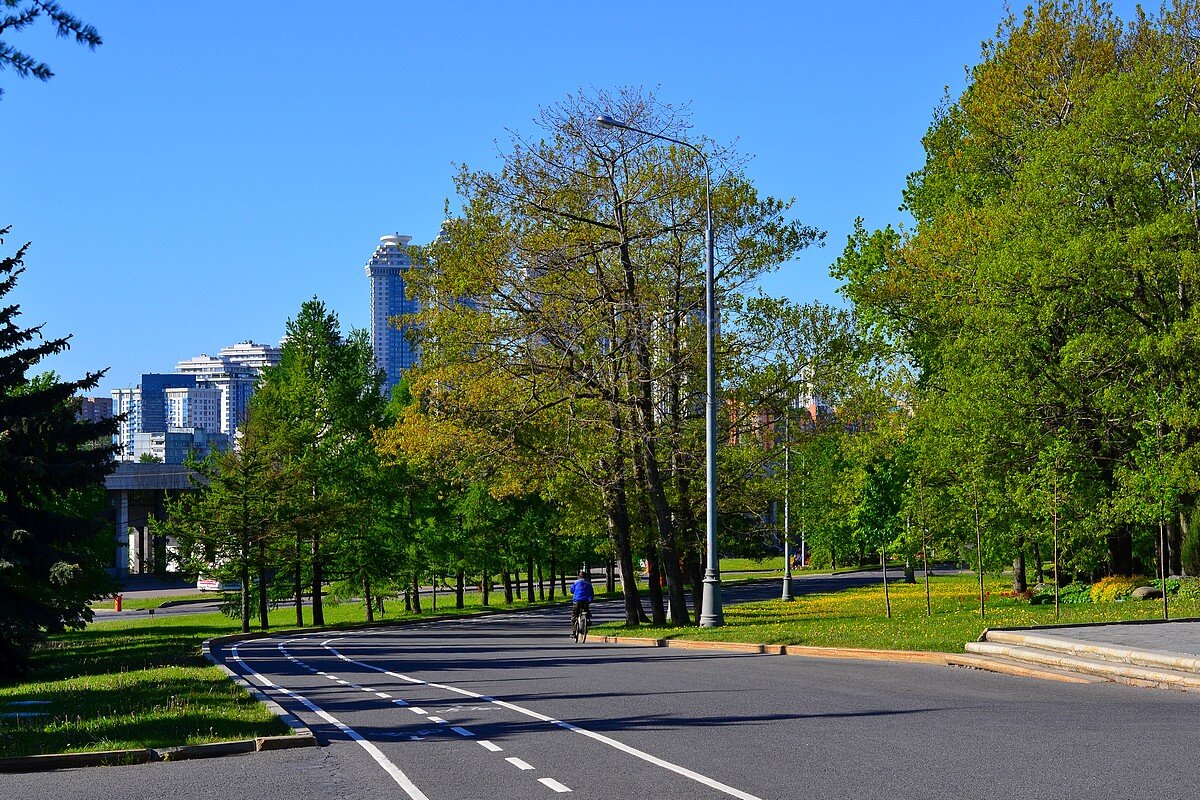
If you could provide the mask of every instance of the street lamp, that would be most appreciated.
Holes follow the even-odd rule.
[[[706,275],[705,279],[707,328],[706,333],[706,493],[707,558],[702,597],[701,627],[715,627],[724,626],[717,549],[716,465],[716,403],[715,342],[718,326],[714,284],[714,241],[711,199],[711,175],[708,159],[702,150],[691,143],[659,133],[650,132],[617,120],[605,114],[596,117],[596,122],[603,127],[624,129],[650,137],[671,142],[687,148],[698,154],[704,163],[706,182],[705,193],[706,215]]]

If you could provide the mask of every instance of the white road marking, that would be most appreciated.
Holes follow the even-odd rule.
[[[435,716],[429,716],[428,719],[433,722],[440,724],[445,724],[446,720],[442,718]]]
[[[239,645],[235,645],[231,651],[233,659],[264,687],[273,689],[297,701],[321,718],[334,725],[365,749],[379,765],[387,772],[412,800],[430,800],[427,796],[393,763],[373,744],[355,730],[313,703],[305,697],[274,683],[264,676],[251,668],[238,654]],[[282,650],[283,644],[277,645]]]
[[[455,732],[464,737],[473,737],[475,734],[469,730],[458,726],[450,728]]]
[[[388,694],[383,692],[375,692],[376,696],[386,699],[391,699],[391,695]]]
[[[609,737],[539,713],[523,707],[468,690],[444,684],[429,682],[395,672],[364,662],[349,658],[329,645],[337,636],[320,643],[323,647],[343,661],[411,683],[439,689],[488,702],[526,716],[557,726],[600,742],[639,759],[741,800],[763,800],[757,796],[728,785],[625,744]]]
[[[426,715],[427,713],[425,710],[419,707],[411,707],[410,710],[414,713],[421,715]]]
[[[500,752],[504,749],[488,740],[479,740],[479,744],[486,749],[492,752]]]
[[[534,767],[518,757],[507,757],[505,760],[519,769],[524,770],[534,770]]]
[[[539,778],[538,782],[559,793],[568,793],[573,791],[571,789],[558,781],[551,778]]]

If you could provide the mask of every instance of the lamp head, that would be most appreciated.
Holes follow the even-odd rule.
[[[609,115],[605,114],[601,114],[596,117],[595,122],[602,127],[609,128],[617,127],[618,128],[622,128],[626,127],[624,124],[616,120]]]

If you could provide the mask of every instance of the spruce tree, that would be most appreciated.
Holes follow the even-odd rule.
[[[113,556],[111,532],[103,521],[104,477],[112,468],[112,436],[116,430],[116,420],[95,423],[77,420],[78,393],[94,388],[104,372],[94,372],[77,381],[62,381],[51,373],[30,377],[30,370],[44,359],[69,348],[69,337],[44,339],[41,325],[25,328],[18,325],[19,305],[0,306],[0,681],[28,672],[30,652],[47,634],[82,626],[93,616],[88,603],[110,590],[106,568]],[[9,256],[0,256],[0,302],[10,293],[23,270],[28,243]],[[0,229],[0,245],[11,228]]]

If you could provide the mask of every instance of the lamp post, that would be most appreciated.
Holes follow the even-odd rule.
[[[784,514],[783,527],[784,553],[784,576],[782,586],[781,600],[790,602],[793,598],[791,592],[792,572],[790,545],[790,417],[790,404],[784,418],[784,497],[783,510]]]
[[[715,343],[718,325],[714,283],[714,240],[711,198],[711,174],[708,159],[702,150],[691,143],[659,133],[650,132],[617,120],[608,115],[598,115],[595,121],[603,127],[624,129],[653,138],[668,141],[690,149],[702,159],[705,170],[706,231],[705,235],[706,261],[705,287],[706,295],[706,493],[707,561],[703,588],[700,627],[718,627],[724,625],[717,551],[716,464],[716,400]]]

